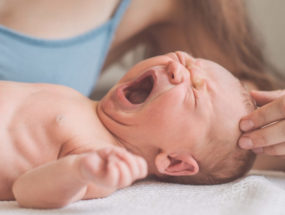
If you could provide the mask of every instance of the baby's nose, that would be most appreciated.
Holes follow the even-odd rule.
[[[175,84],[181,84],[179,83],[183,82],[183,76],[182,67],[180,63],[174,61],[170,61],[167,66],[167,72],[169,79],[170,83]]]

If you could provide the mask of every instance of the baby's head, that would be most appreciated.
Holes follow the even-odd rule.
[[[109,92],[98,105],[98,115],[105,126],[118,140],[121,144],[129,150],[144,157],[147,161],[149,166],[149,173],[157,176],[162,179],[173,182],[192,184],[217,184],[231,181],[245,174],[250,168],[255,158],[254,154],[250,151],[241,150],[237,144],[238,139],[241,134],[239,127],[239,119],[254,110],[255,106],[247,92],[236,78],[224,68],[213,62],[201,59],[196,59],[183,52],[175,52],[145,60],[134,66]]]

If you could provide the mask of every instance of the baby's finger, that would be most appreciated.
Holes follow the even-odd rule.
[[[285,90],[266,91],[261,91],[253,90],[252,92],[251,90],[251,95],[255,101],[256,101],[257,105],[262,106],[277,99],[282,96],[285,95]]]
[[[97,153],[86,153],[88,154],[83,154],[80,158],[79,162],[79,167],[82,177],[83,178],[88,181],[92,181],[103,176],[102,171],[104,168],[104,163],[101,158]]]
[[[278,99],[271,102],[254,111],[248,115],[242,118],[241,122],[240,123],[240,129],[243,131],[249,131],[253,129],[259,128],[268,124],[285,118],[285,96],[283,96],[279,98]]]
[[[114,155],[110,155],[108,158],[108,161],[106,173],[104,180],[104,185],[108,187],[113,187],[117,188],[117,186],[119,182],[120,174],[117,164],[117,163],[121,161]]]
[[[136,156],[137,163],[139,168],[139,174],[137,178],[137,179],[146,177],[148,173],[148,171],[147,162],[142,157],[138,156]]]
[[[128,186],[133,182],[133,178],[129,169],[127,165],[124,161],[118,161],[120,162],[116,162],[116,165],[118,169],[119,173],[119,174],[118,185],[117,183],[118,188],[122,188]]]
[[[285,159],[285,142],[278,144],[268,147],[260,148],[262,149],[258,152],[259,153],[257,154],[262,153],[273,156],[284,156]]]
[[[107,157],[111,154],[113,149],[111,148],[113,147],[105,147],[107,148],[103,148],[96,151],[97,153],[102,159],[107,160]]]
[[[133,178],[137,178],[139,174],[139,168],[136,161],[135,155],[131,154],[131,153],[124,149],[119,149],[114,151],[119,158],[126,163]]]
[[[274,123],[263,128],[253,131],[249,133],[245,133],[239,140],[239,146],[244,149],[250,149],[270,146],[283,142],[285,142],[285,122],[283,119],[282,121]]]

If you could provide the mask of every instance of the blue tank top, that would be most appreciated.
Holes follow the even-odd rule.
[[[22,82],[26,82],[49,83],[65,85],[75,89],[87,96],[91,93],[103,64],[112,40],[115,31],[117,26],[129,4],[130,0],[122,0],[112,18],[102,25],[84,34],[70,38],[61,40],[51,40],[35,38],[19,33],[0,25],[0,80],[6,80]]]

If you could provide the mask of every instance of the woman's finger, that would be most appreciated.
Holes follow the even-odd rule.
[[[285,96],[283,96],[279,98],[257,109],[248,115],[242,118],[240,122],[240,129],[245,132],[258,128],[262,127],[271,123],[285,118]]]
[[[260,153],[266,154],[272,156],[284,156],[285,159],[285,142],[278,144],[267,147],[261,148],[258,150],[258,154],[262,154]]]
[[[258,91],[254,90],[250,92],[251,95],[256,102],[256,103],[258,106],[262,106],[277,99],[282,96],[285,95],[285,90],[266,91]]]
[[[272,146],[279,143],[285,142],[285,121],[281,121],[272,124],[263,128],[253,131],[249,133],[245,133],[239,140],[239,146],[244,149],[250,149],[261,148],[265,147]]]

